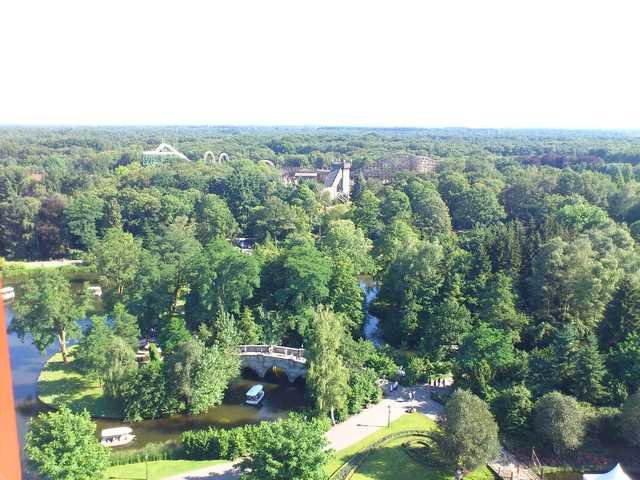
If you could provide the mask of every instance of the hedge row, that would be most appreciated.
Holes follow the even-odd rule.
[[[247,455],[256,442],[260,437],[261,424],[256,425],[247,425],[230,429],[209,428],[204,430],[187,431],[182,433],[180,438],[182,443],[184,454],[186,458],[195,460],[218,459],[225,459],[232,460]]]

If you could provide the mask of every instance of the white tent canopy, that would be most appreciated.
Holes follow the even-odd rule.
[[[624,471],[619,463],[612,469],[612,470],[606,473],[602,474],[583,474],[583,480],[632,480]]]

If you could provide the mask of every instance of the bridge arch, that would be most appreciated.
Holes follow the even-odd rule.
[[[306,378],[306,360],[304,357],[304,350],[281,346],[265,345],[241,345],[239,355],[241,359],[241,367],[252,370],[257,373],[259,377],[264,378],[267,373],[275,369],[280,370],[286,375],[290,383],[292,383],[301,378]]]
[[[203,157],[203,160],[206,164],[207,161],[214,163],[215,161],[215,156],[212,151],[206,151]]]

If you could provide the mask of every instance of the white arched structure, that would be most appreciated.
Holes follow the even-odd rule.
[[[263,164],[268,165],[274,168],[275,168],[275,164],[269,160],[261,160],[257,163],[259,164]]]
[[[151,165],[163,162],[164,160],[175,159],[179,159],[189,161],[189,158],[172,146],[172,145],[162,142],[156,149],[148,151],[143,151],[142,160],[143,165]]]
[[[267,372],[275,368],[281,369],[286,375],[291,384],[298,378],[306,378],[306,359],[304,356],[304,349],[300,349],[280,346],[266,345],[241,345],[239,355],[241,359],[241,366],[252,370],[263,378]]]

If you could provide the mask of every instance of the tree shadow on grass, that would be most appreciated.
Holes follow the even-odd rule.
[[[87,388],[87,382],[80,378],[69,377],[52,380],[41,380],[38,385],[38,392],[41,397],[51,397],[53,403],[58,404],[71,402],[81,392]]]
[[[420,442],[430,443],[420,436],[412,446],[411,441],[406,447],[407,441],[403,440],[380,447],[366,457],[362,464],[358,467],[353,478],[357,480],[361,476],[378,480],[414,480],[418,479],[441,480],[451,480],[453,476],[453,470],[442,467],[440,463],[441,459],[433,459],[433,464],[428,461],[419,461],[406,453],[406,448],[423,448],[427,445]],[[429,460],[430,454],[438,454],[429,448],[429,454],[423,453],[425,460]]]
[[[135,476],[125,476],[117,475],[115,476],[109,475],[105,477],[109,480],[145,480],[145,477]]]
[[[241,474],[240,469],[234,469],[229,471],[221,473],[216,472],[212,472],[208,474],[208,476],[204,477],[200,475],[196,476],[185,475],[183,480],[235,480],[240,478]]]

